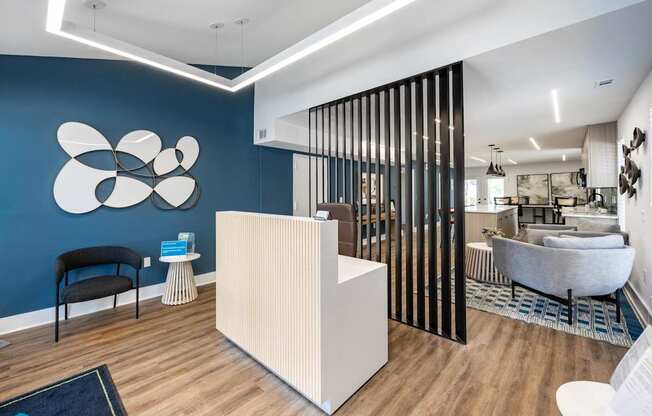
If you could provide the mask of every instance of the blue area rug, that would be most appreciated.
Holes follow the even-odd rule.
[[[0,416],[126,416],[127,414],[123,406],[106,365],[98,367],[79,374],[9,400],[0,404]]]
[[[623,317],[622,322],[618,322],[616,316],[616,308],[614,304],[595,300],[590,298],[576,298],[573,307],[573,326],[567,323],[568,311],[567,307],[553,300],[548,299],[522,288],[516,288],[516,297],[511,299],[511,287],[481,282],[466,278],[467,303],[468,307],[551,328],[565,332],[606,342],[616,345],[626,347],[631,346],[641,333],[643,329],[627,300],[623,299],[621,306]]]

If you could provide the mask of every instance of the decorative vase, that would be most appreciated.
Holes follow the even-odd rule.
[[[484,235],[485,241],[488,247],[492,247],[493,241],[493,235],[490,234],[486,234]]]

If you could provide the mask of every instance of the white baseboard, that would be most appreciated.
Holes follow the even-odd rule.
[[[22,330],[51,323],[55,321],[55,308],[52,307],[2,318],[0,318],[0,335]],[[69,317],[73,317],[85,315],[114,307],[113,306],[113,296],[104,298],[80,303],[70,304],[68,308]],[[140,301],[163,296],[165,283],[160,283],[140,288]],[[215,282],[215,272],[210,272],[195,276],[197,287]],[[133,290],[118,295],[118,306],[135,303],[135,290]],[[63,306],[60,306],[61,318],[64,312]]]
[[[638,292],[631,284],[630,282],[627,282],[625,286],[624,291],[625,295],[638,319],[645,325],[652,325],[652,312],[644,301],[642,296]]]

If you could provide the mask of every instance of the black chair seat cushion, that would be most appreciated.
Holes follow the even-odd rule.
[[[128,277],[111,275],[106,275],[89,278],[70,284],[62,290],[62,303],[73,303],[96,299],[122,293],[134,288],[132,280]]]

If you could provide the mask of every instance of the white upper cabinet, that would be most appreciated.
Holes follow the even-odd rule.
[[[615,122],[601,124],[588,126],[582,150],[581,159],[587,175],[587,187],[594,188],[617,187],[618,170],[617,163],[617,126]]]

